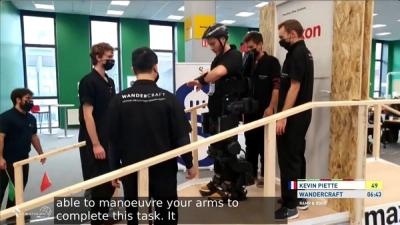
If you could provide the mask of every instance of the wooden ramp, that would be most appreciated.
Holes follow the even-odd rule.
[[[383,206],[394,205],[400,205],[400,190],[397,185],[400,175],[400,166],[383,160],[378,160],[368,159],[366,166],[366,180],[378,180],[383,182],[383,197],[376,199],[366,199],[365,201],[366,211],[379,208],[386,208]],[[325,200],[309,200],[315,203],[314,205],[310,205],[309,209],[305,211],[299,211],[301,215],[297,219],[289,221],[289,224],[298,225],[303,225],[341,224],[345,224],[348,220],[349,216],[349,212],[338,212],[330,208],[326,205],[327,201]],[[179,186],[178,191],[179,189],[178,195],[181,197],[200,197],[198,190],[201,185],[208,182],[210,178],[202,178],[202,179],[187,182]],[[248,187],[248,197],[261,197],[264,190],[253,185]],[[279,185],[276,185],[276,192],[277,196],[280,196],[280,190]]]
[[[400,190],[397,185],[400,175],[400,165],[397,165],[384,160],[375,160],[371,158],[367,159],[366,170],[366,180],[378,180],[383,182],[383,196],[378,199],[366,199],[365,202],[366,212],[372,210],[383,209],[384,211],[389,207],[400,207]],[[297,219],[289,221],[289,224],[296,225],[314,225],[343,224],[348,224],[349,216],[349,212],[337,212],[326,206],[326,200],[308,200],[321,205],[311,205],[307,211],[299,211],[301,215]],[[207,183],[211,178],[201,178],[203,179],[192,180],[179,185],[178,192],[179,197],[200,197],[198,190],[201,185]],[[248,187],[248,197],[261,197],[264,189],[253,186]],[[280,189],[278,183],[275,188],[277,196],[280,196]],[[29,223],[32,224],[43,224],[40,222],[36,223]],[[231,215],[234,217],[239,215]]]

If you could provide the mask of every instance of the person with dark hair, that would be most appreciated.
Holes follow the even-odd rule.
[[[107,158],[108,156],[109,144],[107,136],[107,118],[106,114],[110,100],[115,96],[115,87],[113,79],[107,76],[106,71],[111,69],[114,65],[113,53],[114,49],[107,43],[100,43],[92,46],[90,55],[93,67],[92,71],[81,79],[79,83],[79,98],[80,102],[79,115],[80,126],[79,133],[79,141],[86,141],[86,146],[80,148],[80,152],[82,171],[84,181],[106,173],[110,171],[110,169]],[[85,197],[89,197],[94,200],[110,200],[115,190],[113,186],[108,182],[90,189],[85,193]],[[102,213],[107,213],[109,208],[98,206],[99,201],[96,201],[96,205],[92,210],[93,213],[101,212]],[[103,221],[91,221],[92,224],[101,224]]]
[[[251,88],[250,93],[253,98],[258,101],[258,111],[253,113],[244,114],[244,122],[249,123],[267,116],[271,116],[277,109],[280,81],[281,67],[278,59],[271,55],[268,55],[263,49],[263,38],[260,32],[252,31],[247,34],[244,38],[244,43],[246,43],[248,50],[244,58],[250,61],[245,63],[249,68],[245,70],[247,74],[244,75],[250,77],[251,83]],[[264,165],[264,128],[261,127],[250,131],[245,132],[246,148],[246,159],[252,164],[254,177],[257,178],[258,172],[258,159],[260,156],[261,166],[260,170],[261,179],[257,179],[257,187],[263,187]]]
[[[228,41],[228,29],[225,25],[217,23],[211,26],[204,32],[203,37],[208,43],[211,49],[216,55],[211,64],[211,70],[205,73],[201,76],[187,83],[188,87],[194,87],[198,90],[205,85],[210,85],[208,104],[209,112],[203,115],[203,127],[209,134],[213,135],[238,126],[240,116],[235,113],[230,112],[228,105],[239,100],[243,93],[241,89],[243,83],[242,70],[242,56],[240,52],[231,48]],[[215,174],[210,182],[200,187],[199,191],[202,196],[206,196],[211,199],[236,200],[245,200],[247,193],[246,186],[250,185],[246,181],[251,180],[244,176],[251,170],[249,162],[239,161],[237,156],[240,152],[241,148],[238,142],[238,137],[234,136],[210,145],[208,151],[209,156],[214,159],[214,170]],[[254,178],[251,177],[252,183],[254,183]],[[246,168],[242,172],[241,168]]]
[[[35,117],[29,113],[33,106],[32,98],[33,94],[29,89],[23,88],[19,88],[12,91],[11,96],[11,100],[13,103],[14,107],[0,115],[0,196],[0,207],[4,197],[5,191],[9,182],[9,175],[13,185],[14,183],[14,170],[13,163],[18,161],[28,159],[32,144],[38,154],[43,154],[43,152],[40,140],[37,134],[37,126]],[[29,168],[29,164],[23,165],[23,188],[25,189],[28,180]],[[14,199],[8,198],[6,209],[15,205]],[[40,163],[44,164],[47,159],[42,159]]]
[[[118,169],[164,153],[190,143],[189,135],[191,128],[185,116],[183,107],[172,93],[158,87],[155,81],[158,76],[158,58],[154,51],[146,47],[133,50],[132,57],[132,69],[137,78],[132,86],[114,97],[109,108],[109,124],[111,149],[109,158],[112,169]],[[163,207],[155,207],[155,212],[160,215],[160,220],[151,221],[154,225],[165,224],[172,225],[178,223],[178,213],[176,207],[166,208],[167,202],[177,200],[177,157],[149,167],[149,197],[163,202]],[[122,178],[125,199],[131,201],[138,199],[138,192],[137,173],[133,173]],[[187,179],[193,179],[198,173],[192,162],[192,152],[182,155],[187,169]],[[138,209],[134,207],[126,207],[127,215],[134,215],[127,221],[129,225],[140,223],[137,217]],[[168,217],[168,211],[174,213],[175,219]],[[113,181],[114,187],[119,187],[119,180]]]
[[[275,212],[276,219],[292,219],[299,216],[297,209],[304,210],[308,208],[308,202],[304,199],[297,199],[297,190],[289,190],[288,185],[289,181],[295,181],[298,179],[305,179],[306,173],[306,167],[305,150],[306,144],[305,137],[311,120],[312,114],[311,110],[306,111],[289,117],[288,118],[277,121],[276,130],[277,134],[278,160],[280,169],[281,183],[282,207]],[[278,111],[280,112],[312,101],[313,91],[314,71],[313,58],[303,39],[303,28],[299,21],[295,20],[287,20],[279,25],[279,44],[288,51],[282,69],[282,73],[278,106]]]
[[[234,44],[230,44],[231,49],[236,50],[237,50],[237,46]]]

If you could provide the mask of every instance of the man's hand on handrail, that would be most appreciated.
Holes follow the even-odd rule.
[[[6,160],[2,157],[0,157],[0,170],[6,170],[7,169],[7,165]]]
[[[111,183],[114,188],[120,188],[120,181],[121,183],[120,179],[114,179],[116,180],[112,180]]]
[[[194,178],[198,175],[199,171],[197,167],[196,169],[193,165],[190,169],[187,169],[187,174],[186,179],[190,179],[189,180]]]

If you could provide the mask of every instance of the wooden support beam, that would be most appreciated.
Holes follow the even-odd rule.
[[[381,113],[382,109],[381,105],[377,105],[375,106],[374,107],[374,117],[373,144],[373,155],[376,161],[377,160],[380,158],[381,139]]]
[[[198,133],[197,122],[198,124],[197,115],[197,109],[194,109],[191,113],[191,126],[192,130],[191,135],[192,142],[196,142],[198,139]],[[198,170],[199,164],[198,149],[196,149],[192,151],[193,157],[193,167]],[[198,173],[196,178],[200,177]]]
[[[276,195],[275,189],[276,167],[276,122],[274,121],[264,127],[264,193],[264,197],[275,197]]]

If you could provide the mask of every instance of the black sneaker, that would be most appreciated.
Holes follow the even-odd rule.
[[[199,190],[200,193],[203,197],[210,196],[217,192],[218,190],[218,185],[219,187],[221,183],[221,179],[219,177],[215,176],[214,176],[210,182],[206,184],[201,186]]]
[[[297,209],[302,210],[306,210],[310,207],[309,206],[307,199],[298,199]],[[281,198],[280,197],[277,201],[277,203],[282,205],[283,203],[283,199]]]
[[[310,207],[309,206],[307,199],[301,198],[303,199],[298,199],[297,209],[302,210],[306,210]]]
[[[283,207],[275,211],[275,219],[278,220],[288,220],[297,218],[299,215],[297,208],[291,209],[284,207]]]

